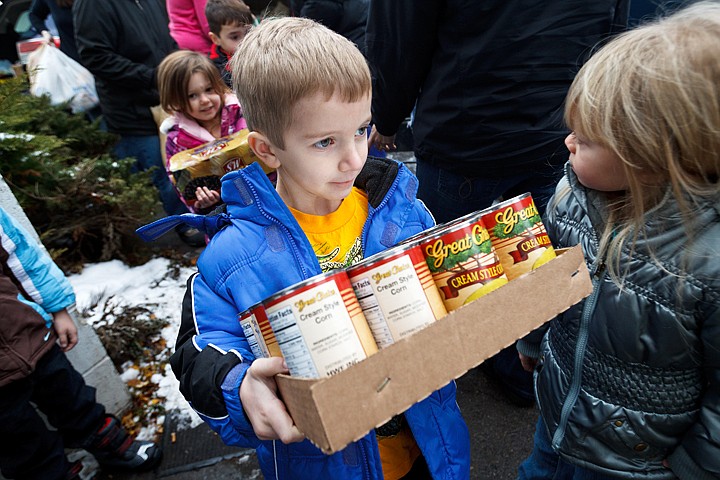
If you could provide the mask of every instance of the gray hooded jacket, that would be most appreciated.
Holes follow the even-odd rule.
[[[622,290],[607,276],[603,258],[598,258],[598,232],[602,231],[603,207],[596,193],[583,188],[569,167],[556,192],[557,202],[551,200],[546,227],[556,247],[582,245],[594,286],[593,294],[554,320],[538,345],[530,335],[517,346],[522,353],[540,359],[535,375],[537,400],[554,449],[567,461],[615,477],[637,479],[720,479],[720,204],[717,200],[695,208],[698,231],[689,241],[677,205],[670,197],[647,214],[647,235],[638,239],[633,255],[625,250],[620,266],[626,273]],[[663,467],[662,460],[667,458],[673,471]]]

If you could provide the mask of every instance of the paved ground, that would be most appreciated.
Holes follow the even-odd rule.
[[[532,437],[538,410],[534,408],[523,408],[515,406],[506,399],[492,379],[488,378],[480,369],[473,369],[458,380],[458,402],[462,410],[471,433],[471,450],[472,462],[471,479],[489,479],[512,480],[515,476],[518,464],[528,455],[532,447]],[[225,447],[217,436],[206,427],[202,425],[190,431],[176,432],[174,444],[168,440],[173,428],[167,429],[164,437],[165,458],[156,471],[142,474],[124,475],[99,473],[95,480],[153,480],[162,478],[167,480],[238,479],[249,480],[262,478],[253,451]]]

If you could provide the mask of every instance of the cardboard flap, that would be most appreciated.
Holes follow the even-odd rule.
[[[570,249],[558,258],[459,309],[411,336],[398,342],[340,373],[328,378],[307,380],[278,375],[277,382],[284,401],[298,428],[325,453],[335,453],[424,398],[554,317],[590,294],[592,286],[580,246]]]

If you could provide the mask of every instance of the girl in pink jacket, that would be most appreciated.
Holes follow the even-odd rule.
[[[160,127],[161,133],[167,134],[166,149],[166,168],[170,176],[170,159],[176,153],[196,147],[247,128],[247,125],[236,97],[225,85],[212,61],[200,53],[183,50],[172,53],[165,58],[158,68],[158,81],[161,105],[164,110],[172,115],[165,120]],[[198,213],[207,213],[220,203],[219,178],[216,185],[197,187],[194,193],[195,203],[187,206]],[[188,200],[180,195],[184,202]]]

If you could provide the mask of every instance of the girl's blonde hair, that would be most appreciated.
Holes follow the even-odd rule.
[[[570,88],[565,104],[565,119],[570,127],[579,131],[590,140],[605,146],[619,157],[629,180],[628,190],[610,202],[610,218],[601,238],[601,251],[607,252],[609,272],[617,279],[620,275],[619,260],[620,251],[625,245],[633,248],[644,227],[644,214],[650,209],[659,205],[668,194],[678,201],[688,232],[692,233],[692,210],[696,202],[717,195],[720,172],[720,34],[720,2],[700,2],[667,17],[618,36],[597,52],[581,69]]]
[[[371,81],[369,69],[363,56],[353,43],[318,23],[308,19],[295,17],[265,19],[250,31],[231,59],[233,86],[241,105],[250,130],[261,132],[274,144],[280,148],[284,148],[283,136],[292,121],[292,109],[299,100],[318,93],[326,95],[328,99],[337,93],[344,101],[355,102],[371,94]]]
[[[221,104],[225,93],[229,92],[216,67],[208,57],[197,52],[186,50],[178,50],[165,57],[158,67],[157,76],[161,107],[167,112],[181,112],[185,114],[189,112],[188,84],[193,74],[202,72],[207,77],[214,91],[221,95]]]

